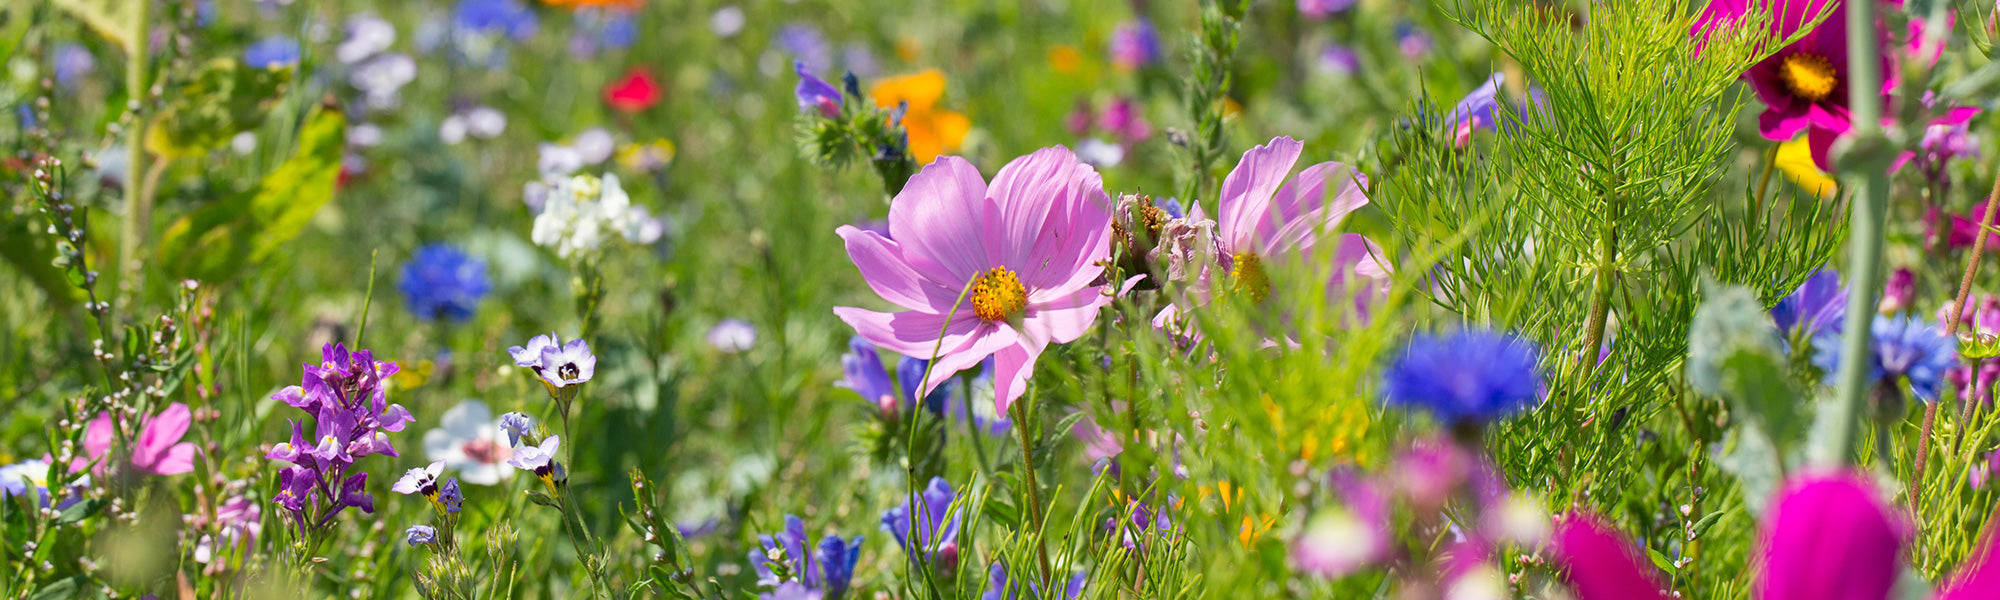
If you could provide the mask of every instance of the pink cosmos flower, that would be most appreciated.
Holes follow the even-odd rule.
[[[191,424],[191,412],[185,404],[177,402],[170,405],[159,414],[143,419],[131,455],[131,465],[140,472],[158,475],[175,475],[192,471],[196,447],[193,443],[180,441]],[[81,469],[92,461],[100,459],[109,453],[115,435],[109,413],[100,413],[87,427],[84,444],[88,459],[78,457],[69,465],[72,471]],[[95,468],[95,473],[102,475],[106,466],[100,462]]]
[[[1281,136],[1245,152],[1240,162],[1225,179],[1221,192],[1216,255],[1221,271],[1227,274],[1227,290],[1245,295],[1254,303],[1260,303],[1272,292],[1271,269],[1287,263],[1314,258],[1317,245],[1350,213],[1368,204],[1366,176],[1339,162],[1324,162],[1309,166],[1287,181],[1303,149],[1301,141]],[[1329,299],[1349,294],[1354,315],[1366,320],[1369,306],[1388,294],[1390,266],[1380,260],[1382,249],[1360,234],[1341,234],[1329,240],[1336,244],[1331,272],[1324,288]]]
[[[1767,108],[1759,117],[1760,132],[1768,139],[1786,142],[1806,130],[1816,164],[1826,168],[1826,151],[1838,136],[1846,134],[1852,126],[1849,110],[1847,28],[1844,5],[1828,0],[1756,0],[1772,12],[1771,33],[1777,40],[1794,36],[1825,9],[1832,13],[1810,32],[1748,69],[1743,76]],[[1734,27],[1750,10],[1752,0],[1713,0],[1705,9],[1691,33],[1704,39],[1723,29]],[[1884,100],[1896,85],[1889,53],[1881,53]],[[1873,34],[1886,41],[1887,33],[1878,26]]]
[[[973,165],[958,157],[942,156],[909,180],[890,206],[888,236],[846,225],[837,230],[867,284],[884,299],[906,310],[886,313],[851,307],[836,307],[833,312],[875,346],[909,356],[938,358],[919,394],[924,395],[955,374],[993,355],[996,410],[1002,413],[1022,395],[1038,355],[1051,343],[1065,343],[1080,338],[1109,299],[1099,283],[1110,244],[1111,203],[1099,175],[1067,149],[1057,145],[1011,161],[987,184]],[[963,290],[966,300],[953,311]]]

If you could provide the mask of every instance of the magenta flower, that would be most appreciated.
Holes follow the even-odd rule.
[[[1057,145],[1011,161],[987,184],[972,165],[959,157],[941,157],[913,177],[890,205],[889,237],[850,226],[838,228],[851,258],[870,287],[887,301],[908,310],[888,313],[838,306],[833,312],[874,345],[905,355],[939,360],[917,394],[927,395],[945,380],[991,356],[995,357],[995,403],[1000,413],[1023,394],[1037,357],[1050,344],[1074,341],[1088,329],[1109,297],[1101,290],[1102,259],[1109,256],[1111,205],[1099,175],[1067,149]]]
[[[1587,514],[1573,514],[1561,523],[1555,535],[1554,553],[1558,564],[1568,567],[1570,581],[1581,600],[1664,600],[1668,598],[1652,570],[1633,546],[1608,525]]]
[[[1827,152],[1835,139],[1852,129],[1849,107],[1846,5],[1828,0],[1757,0],[1778,5],[1772,8],[1771,34],[1780,40],[1795,35],[1831,3],[1831,14],[1814,29],[1745,71],[1743,76],[1767,108],[1759,117],[1760,132],[1768,139],[1787,142],[1805,130],[1816,163],[1823,169],[1828,167]],[[1691,34],[1706,39],[1721,29],[1733,27],[1749,12],[1751,0],[1712,0],[1699,19]],[[1884,102],[1897,83],[1889,52],[1881,53]],[[1874,34],[1886,42],[1888,33],[1877,26]]]
[[[170,405],[160,413],[142,420],[139,436],[133,443],[130,465],[140,472],[155,475],[175,475],[192,471],[196,447],[192,442],[180,442],[191,424],[191,412],[185,404],[177,402]],[[70,467],[72,471],[80,470],[91,461],[102,459],[109,453],[115,434],[109,413],[100,413],[87,427],[83,446],[89,459],[78,458],[72,461]],[[106,465],[100,462],[93,470],[101,476],[104,472]]]
[[[1350,213],[1368,204],[1366,176],[1339,162],[1324,162],[1309,166],[1292,179],[1286,180],[1302,151],[1303,143],[1286,136],[1246,151],[1236,168],[1225,178],[1221,192],[1216,255],[1228,277],[1228,290],[1246,295],[1253,303],[1261,303],[1272,291],[1271,268],[1289,262],[1314,259],[1316,246]],[[1334,238],[1333,267],[1325,287],[1329,299],[1351,293],[1354,313],[1365,320],[1369,306],[1388,294],[1390,266],[1380,260],[1383,250],[1360,234],[1341,234]]]
[[[1765,564],[1759,578],[1760,599],[1769,600],[1880,600],[1887,597],[1900,569],[1900,550],[1909,533],[1896,510],[1884,504],[1868,481],[1854,475],[1799,477],[1786,486],[1766,517],[1759,540]]]

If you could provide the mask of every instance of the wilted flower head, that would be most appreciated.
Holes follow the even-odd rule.
[[[430,244],[418,249],[401,270],[398,287],[411,311],[421,318],[460,321],[470,318],[480,301],[491,289],[484,261],[469,255],[457,248],[446,244]]]
[[[1533,407],[1541,400],[1542,377],[1538,369],[1539,351],[1532,343],[1508,334],[1491,331],[1464,329],[1445,334],[1421,334],[1413,338],[1384,374],[1385,399],[1390,405],[1410,409],[1424,409],[1445,423],[1477,423],[1496,420]]]
[[[521,437],[532,434],[533,430],[533,421],[528,415],[518,412],[510,412],[502,415],[499,420],[498,425],[509,435],[509,447],[520,445]]]
[[[437,501],[448,514],[456,514],[461,510],[464,497],[456,477],[446,479],[440,488]]]
[[[1099,308],[1109,301],[1096,281],[1104,269],[1098,261],[1109,255],[1111,204],[1097,173],[1064,148],[1051,147],[1013,161],[1001,169],[990,186],[970,163],[956,157],[941,158],[914,176],[890,205],[890,237],[846,225],[838,229],[852,259],[872,289],[905,312],[883,313],[852,307],[836,307],[833,312],[875,345],[909,356],[938,356],[938,364],[919,392],[926,394],[945,379],[991,356],[996,356],[996,402],[999,413],[1024,393],[1036,359],[1049,344],[1075,341],[1095,321]],[[962,306],[959,291],[970,288]]]
[[[1914,395],[1925,402],[1935,402],[1938,398],[1938,387],[1949,369],[1957,365],[1957,339],[1943,335],[1942,330],[1915,317],[1876,315],[1871,326],[1869,366],[1870,380],[1893,383],[1906,378]],[[1827,333],[1815,342],[1813,362],[1830,378],[1834,377],[1843,358],[1838,333]]]

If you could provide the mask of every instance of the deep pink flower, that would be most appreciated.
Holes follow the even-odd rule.
[[[1368,204],[1365,175],[1337,161],[1318,163],[1287,180],[1302,151],[1303,143],[1286,136],[1246,151],[1239,163],[1225,179],[1221,191],[1216,252],[1231,290],[1245,294],[1254,302],[1261,302],[1272,290],[1271,269],[1284,263],[1315,258],[1315,248],[1346,215]],[[1332,269],[1325,287],[1329,299],[1352,293],[1352,309],[1365,320],[1370,304],[1387,295],[1390,270],[1379,247],[1360,234],[1341,234],[1335,238]]]
[[[1872,486],[1857,474],[1797,477],[1782,491],[1767,515],[1759,538],[1763,560],[1758,586],[1762,600],[1880,600],[1886,597],[1900,569],[1899,552],[1909,532],[1894,510],[1883,503]]]
[[[193,443],[180,441],[191,424],[191,412],[185,404],[177,402],[170,405],[159,414],[143,419],[131,455],[131,465],[141,472],[157,475],[175,475],[192,471],[196,448]],[[72,460],[71,471],[80,470],[91,461],[100,459],[109,453],[115,434],[109,413],[101,413],[87,425],[84,446],[88,457]],[[94,470],[101,475],[106,465],[99,463]]]
[[[1588,514],[1572,514],[1559,525],[1555,535],[1555,560],[1568,569],[1568,578],[1581,600],[1642,600],[1667,598],[1649,566],[1631,544],[1608,525]]]
[[[1767,108],[1759,117],[1760,132],[1768,139],[1787,142],[1806,130],[1814,159],[1823,169],[1827,167],[1827,150],[1835,139],[1852,129],[1849,105],[1846,6],[1831,0],[1758,0],[1774,14],[1769,32],[1778,40],[1795,35],[1831,3],[1831,14],[1804,36],[1745,71],[1743,76]],[[1705,39],[1722,29],[1733,27],[1749,12],[1751,0],[1713,0],[1702,13],[1692,33]],[[1896,83],[1889,53],[1881,53],[1884,104]],[[1887,45],[1888,33],[1878,25],[1873,33]]]
[[[1111,204],[1098,174],[1066,148],[1057,145],[1011,161],[987,184],[973,165],[958,157],[942,156],[909,180],[890,206],[888,236],[850,226],[838,228],[851,258],[870,287],[889,302],[907,310],[889,313],[837,306],[833,312],[876,346],[909,356],[938,358],[919,394],[924,395],[955,374],[993,355],[996,410],[1004,414],[1011,402],[1022,395],[1038,355],[1051,343],[1065,343],[1080,338],[1109,299],[1098,283],[1104,268],[1097,262],[1109,255]],[[962,291],[966,300],[953,312]]]

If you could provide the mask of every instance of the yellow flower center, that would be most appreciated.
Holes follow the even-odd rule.
[[[1230,271],[1232,282],[1231,289],[1246,296],[1253,304],[1262,302],[1268,297],[1271,285],[1270,279],[1261,264],[1261,258],[1254,253],[1243,252],[1232,255],[1233,265]]]
[[[1831,63],[1826,59],[1817,55],[1800,52],[1786,57],[1779,68],[1780,76],[1788,88],[1796,95],[1809,101],[1818,101],[1830,96],[1838,82],[1837,74]]]
[[[977,277],[973,282],[971,291],[973,308],[977,316],[987,321],[1003,321],[1023,311],[1027,303],[1026,290],[1016,275],[1006,267],[994,267]]]

